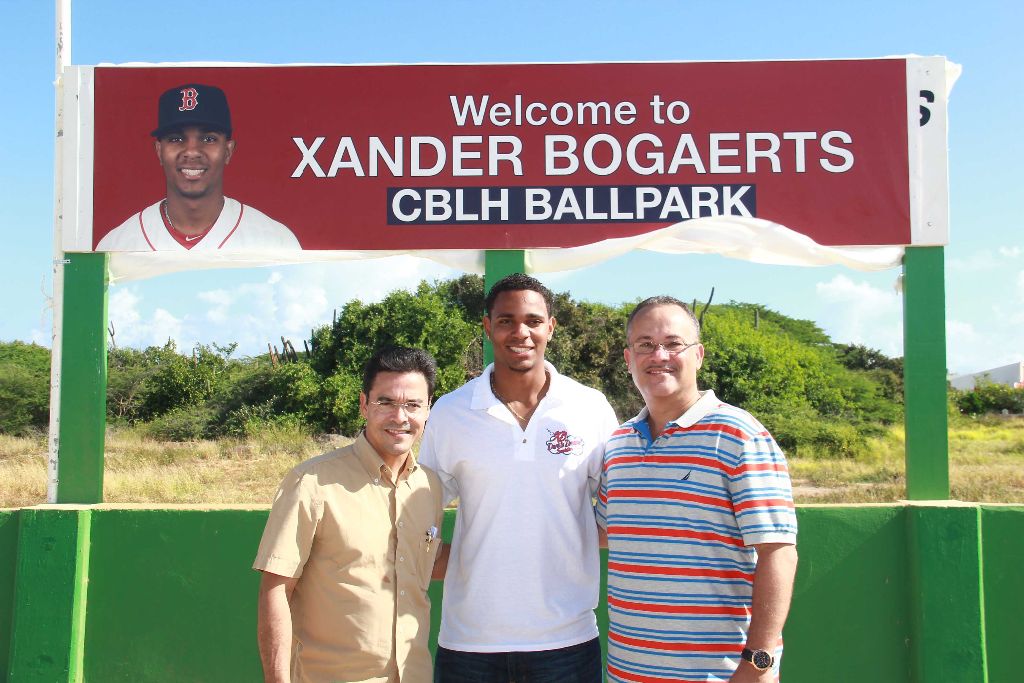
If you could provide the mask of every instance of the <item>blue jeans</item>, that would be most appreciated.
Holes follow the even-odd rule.
[[[581,644],[552,650],[524,652],[483,653],[454,651],[438,646],[435,658],[434,683],[602,683],[602,658],[599,638]]]

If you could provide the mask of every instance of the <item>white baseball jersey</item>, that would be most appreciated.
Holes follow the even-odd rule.
[[[174,251],[178,252],[199,251],[240,251],[297,250],[302,248],[292,232],[285,226],[256,209],[225,196],[223,209],[213,227],[190,250],[180,244],[168,231],[161,215],[162,200],[144,209],[104,236],[96,247],[96,251]]]

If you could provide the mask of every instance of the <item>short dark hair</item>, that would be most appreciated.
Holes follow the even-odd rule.
[[[645,299],[636,305],[629,315],[626,324],[626,337],[628,342],[631,325],[636,316],[644,310],[655,306],[666,305],[676,306],[682,309],[692,322],[697,334],[697,339],[693,341],[700,341],[700,323],[688,305],[674,297],[666,295],[659,295]]]
[[[543,297],[546,306],[548,318],[552,316],[553,310],[553,297],[552,292],[536,279],[523,273],[513,273],[503,278],[494,284],[488,292],[484,302],[484,313],[489,317],[496,299],[501,293],[511,291],[522,291],[527,290],[537,292]]]
[[[428,400],[433,397],[436,379],[437,365],[435,360],[430,353],[422,349],[416,348],[391,346],[378,350],[365,365],[362,380],[362,391],[368,398],[377,375],[381,372],[410,373],[417,372],[423,375],[426,381],[428,390]]]

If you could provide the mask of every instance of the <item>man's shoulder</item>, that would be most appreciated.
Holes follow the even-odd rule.
[[[355,440],[351,443],[308,459],[294,466],[290,472],[290,476],[299,479],[310,477],[317,477],[328,471],[343,471],[359,465],[355,452]]]
[[[768,435],[767,430],[756,417],[744,409],[716,398],[703,417],[696,424],[717,424],[729,429],[739,432],[738,436],[748,438],[759,435]]]
[[[561,400],[570,399],[588,406],[601,405],[610,405],[602,391],[586,385],[565,374],[557,373],[553,379],[550,392]]]
[[[432,489],[436,489],[440,491],[442,487],[442,483],[440,477],[434,469],[417,461],[417,471],[422,473],[428,485]]]
[[[477,384],[480,382],[483,375],[473,378],[454,390],[438,398],[431,409],[431,417],[444,416],[451,414],[451,413],[469,409]]]
[[[231,248],[301,248],[300,244],[292,231],[286,226],[253,206],[239,202],[226,196],[223,212],[238,215],[239,226],[237,231],[231,237]]]
[[[142,223],[149,217],[145,214],[151,214],[159,210],[160,201],[157,202],[133,214],[103,237],[96,246],[96,251],[124,251],[147,250],[151,248],[145,239]]]

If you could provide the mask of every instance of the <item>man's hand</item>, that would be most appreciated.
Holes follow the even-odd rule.
[[[443,542],[438,550],[432,570],[431,581],[437,581],[444,580],[447,568],[451,547],[450,543]]]
[[[290,683],[291,653],[293,632],[290,605],[290,598],[298,579],[278,575],[263,571],[258,596],[258,644],[266,683]]]
[[[753,649],[764,649],[773,654],[781,637],[782,629],[788,615],[797,563],[797,554],[795,546],[787,544],[760,544],[755,547],[758,553],[758,560],[754,577],[751,620],[748,630],[746,647]],[[749,661],[741,660],[739,666],[730,679],[730,683],[762,683],[776,680],[771,669],[760,673]]]
[[[763,672],[759,671],[752,665],[749,662],[741,661],[740,665],[728,681],[731,683],[772,683],[776,680],[771,668]]]

